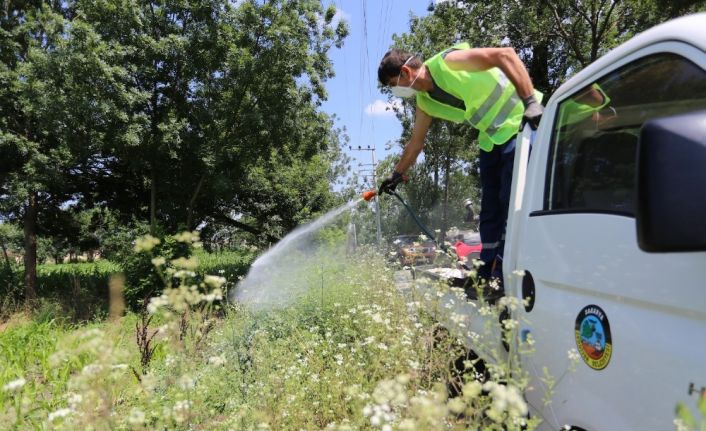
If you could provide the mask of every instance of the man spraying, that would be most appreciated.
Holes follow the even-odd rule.
[[[393,191],[403,179],[403,175],[416,160],[424,145],[425,138],[433,117],[457,123],[467,122],[479,131],[481,189],[482,193],[479,229],[482,243],[481,260],[484,264],[478,271],[479,278],[486,280],[497,278],[501,283],[504,240],[509,205],[516,136],[525,122],[533,129],[537,129],[543,110],[541,103],[542,94],[534,89],[523,63],[512,48],[472,48],[465,42],[440,52],[423,63],[418,57],[395,48],[385,54],[379,66],[378,77],[381,84],[390,87],[394,96],[405,98],[416,96],[415,122],[412,133],[392,174],[381,183],[378,193]]]

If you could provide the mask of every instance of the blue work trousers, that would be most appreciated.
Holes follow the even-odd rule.
[[[504,144],[494,146],[490,152],[482,150],[480,151],[481,205],[479,229],[482,245],[480,260],[485,264],[478,269],[478,275],[483,278],[497,277],[502,280],[502,261],[511,188],[515,150],[516,136]]]

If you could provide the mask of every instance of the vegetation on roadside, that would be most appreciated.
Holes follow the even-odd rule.
[[[243,304],[226,305],[222,300],[227,280],[219,275],[201,275],[195,258],[167,261],[156,255],[153,263],[167,283],[162,294],[153,298],[142,316],[130,314],[115,320],[76,326],[61,320],[27,321],[15,324],[0,333],[1,359],[6,365],[0,375],[0,420],[19,429],[44,428],[189,429],[196,426],[209,429],[450,429],[461,426],[488,429],[533,429],[537,420],[526,420],[527,407],[520,394],[525,380],[519,370],[507,368],[511,362],[489,365],[483,374],[474,370],[476,364],[455,335],[443,330],[421,304],[425,299],[400,294],[381,255],[361,251],[351,256],[329,250],[312,254],[303,280],[308,292],[287,306],[271,309],[252,309]],[[139,243],[143,253],[157,244],[151,239]],[[464,393],[451,398],[450,384]],[[440,285],[439,292],[448,294],[448,287]]]

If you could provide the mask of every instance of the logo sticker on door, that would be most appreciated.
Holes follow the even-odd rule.
[[[585,363],[591,368],[595,370],[603,370],[608,364],[612,354],[612,343],[610,327],[608,319],[604,311],[596,305],[588,305],[581,310],[576,319],[575,326],[575,337],[577,348]]]

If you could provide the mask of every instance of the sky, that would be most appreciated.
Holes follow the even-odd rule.
[[[339,117],[336,124],[339,128],[345,126],[352,147],[374,147],[377,162],[391,153],[400,153],[400,148],[396,146],[390,150],[384,150],[387,143],[398,139],[401,133],[401,126],[392,111],[386,111],[387,97],[380,93],[377,86],[377,67],[383,55],[391,46],[393,33],[401,34],[408,31],[410,13],[419,16],[428,15],[427,9],[431,0],[338,0],[324,3],[337,5],[339,17],[345,19],[348,23],[350,32],[341,49],[331,49],[330,54],[336,76],[326,83],[328,99],[322,106],[324,111]],[[369,169],[370,166],[358,166],[359,163],[371,164],[371,151],[349,151],[347,147],[346,151],[353,159],[351,166],[352,170]]]

